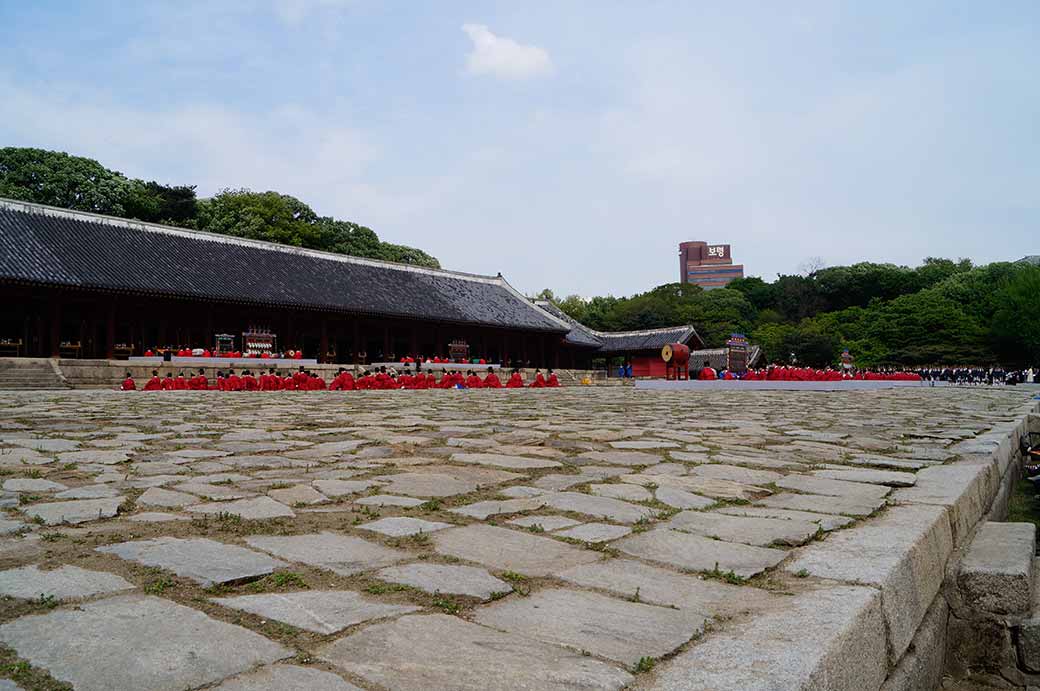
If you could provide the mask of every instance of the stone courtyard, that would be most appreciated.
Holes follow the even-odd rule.
[[[663,392],[606,387],[531,391],[443,391],[238,393],[67,391],[0,393],[0,466],[5,514],[0,528],[0,689],[152,690],[365,689],[878,689],[915,650],[910,641],[931,619],[946,557],[978,519],[963,508],[964,486],[952,481],[992,451],[1030,408],[1031,392],[1009,388],[910,388],[832,393],[765,391]]]

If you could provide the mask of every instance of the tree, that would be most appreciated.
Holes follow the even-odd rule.
[[[120,216],[125,215],[127,203],[138,191],[129,179],[115,171],[108,170],[95,160],[40,149],[7,147],[0,149],[0,196],[70,209]]]
[[[997,294],[999,306],[994,314],[991,331],[995,346],[1004,363],[1011,365],[1037,367],[1040,363],[1040,267],[1027,266],[1002,285]]]
[[[229,235],[439,269],[437,259],[416,248],[381,242],[374,231],[358,224],[326,217],[319,218],[309,206],[294,197],[271,191],[265,192],[225,189],[210,200],[197,200],[195,186],[173,186],[127,178],[118,172],[107,169],[94,160],[46,150],[13,147],[0,149],[0,196],[73,209],[205,230]]]

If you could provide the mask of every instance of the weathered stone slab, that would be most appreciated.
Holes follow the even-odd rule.
[[[7,480],[3,482],[3,490],[9,492],[42,492],[49,493],[68,489],[68,486],[63,484],[44,479],[21,478]]]
[[[683,464],[668,462],[664,462],[643,469],[641,473],[647,475],[668,475],[679,476],[687,474],[689,467]]]
[[[826,469],[814,471],[812,474],[817,477],[843,481],[876,484],[892,487],[910,487],[916,483],[916,474],[907,472],[874,470],[868,469],[851,469],[847,470]]]
[[[712,571],[716,568],[723,572],[731,571],[742,577],[749,578],[779,563],[787,554],[780,550],[736,544],[714,540],[661,527],[642,533],[629,536],[617,542],[613,546],[625,553],[635,557],[694,571]]]
[[[648,490],[641,486],[623,483],[618,484],[591,484],[589,488],[590,493],[594,495],[635,502],[652,500],[653,496]]]
[[[86,463],[106,465],[113,465],[126,462],[129,458],[129,454],[124,451],[114,450],[84,450],[82,451],[75,451],[58,454],[58,460],[62,463]]]
[[[961,560],[957,578],[957,586],[966,604],[972,608],[999,615],[1028,615],[1032,608],[1033,568],[1036,551],[1036,526],[1031,523],[1007,523],[983,522]]]
[[[174,507],[181,507],[197,503],[201,502],[198,496],[186,493],[163,489],[156,487],[152,487],[147,490],[137,499],[136,503],[149,506]]]
[[[73,566],[62,566],[56,569],[44,571],[33,565],[0,572],[0,595],[24,599],[35,599],[43,595],[59,599],[80,598],[134,588],[134,585],[117,575],[104,572],[90,571]]]
[[[346,496],[363,492],[374,487],[381,487],[383,483],[366,480],[350,480],[327,479],[323,480],[315,480],[312,484],[315,489],[323,495],[327,497],[337,497]]]
[[[680,444],[672,441],[657,439],[647,439],[643,440],[622,440],[609,442],[609,445],[616,449],[667,449],[680,448]]]
[[[80,442],[71,440],[51,438],[30,438],[4,437],[2,441],[5,443],[37,451],[48,452],[59,452],[72,451],[79,447]]]
[[[57,679],[70,683],[79,691],[111,691],[115,689],[148,689],[152,691],[181,691],[218,681],[256,666],[291,656],[292,651],[246,629],[215,620],[198,611],[161,598],[136,595],[127,595],[86,603],[72,609],[58,609],[43,615],[24,617],[0,626],[0,639],[33,665],[46,669]]]
[[[796,551],[786,570],[791,573],[805,572],[818,577],[870,585],[881,589],[883,610],[890,634],[891,663],[895,664],[905,651],[941,586],[946,563],[954,547],[945,508],[925,505],[892,506],[881,516],[861,525],[831,534],[826,540],[814,543]]]
[[[560,492],[544,494],[536,500],[544,500],[544,504],[552,507],[558,510],[575,512],[626,524],[633,524],[643,520],[651,519],[656,516],[656,511],[648,507],[636,505],[606,497],[599,497],[573,492]]]
[[[633,667],[643,656],[660,657],[670,653],[703,631],[704,618],[697,613],[626,601],[593,593],[556,588],[540,590],[526,598],[504,600],[476,611],[475,619],[478,623],[547,642],[584,650]]]
[[[955,542],[958,546],[969,536],[989,505],[990,499],[995,495],[999,481],[991,460],[980,463],[969,463],[959,462],[947,465],[924,468],[916,474],[917,482],[914,487],[896,490],[891,496],[892,502],[928,504],[950,507],[949,518]]]
[[[589,451],[578,455],[573,461],[579,463],[598,463],[632,467],[653,465],[661,462],[662,458],[658,455],[637,451]]]
[[[380,476],[378,479],[387,483],[383,489],[389,493],[423,497],[445,497],[468,493],[476,490],[480,486],[476,481],[462,480],[447,474],[423,473],[401,473],[394,475]]]
[[[645,486],[652,485],[660,487],[670,487],[721,499],[742,499],[746,500],[764,496],[770,494],[769,490],[754,486],[725,480],[695,476],[641,475],[636,474],[620,476],[621,481]]]
[[[187,512],[208,515],[219,515],[224,514],[235,515],[247,520],[257,520],[284,517],[295,517],[295,513],[288,507],[266,496],[250,498],[234,501],[197,504],[186,508]]]
[[[538,498],[519,498],[504,500],[489,500],[463,506],[450,510],[451,513],[484,520],[491,516],[505,514],[509,514],[540,509],[545,505],[545,500]]]
[[[571,691],[575,689],[606,690],[621,689],[633,679],[628,673],[617,667],[559,646],[550,645],[444,615],[408,615],[389,623],[375,624],[318,650],[318,656],[335,666],[374,684],[397,691],[429,691],[433,689],[451,689],[455,691],[485,691],[493,687],[555,691]]]
[[[101,485],[88,485],[72,488],[59,492],[54,495],[54,499],[87,499],[110,498],[119,496],[120,492],[116,487]]]
[[[780,493],[760,499],[754,502],[755,506],[830,514],[842,514],[852,516],[868,516],[885,504],[885,499],[878,499],[871,502],[867,502],[852,498],[805,494]]]
[[[28,505],[20,508],[25,514],[35,519],[42,520],[46,525],[77,524],[115,516],[123,500],[121,496],[88,500],[78,500]]]
[[[327,569],[341,575],[349,575],[390,565],[408,558],[408,553],[379,545],[355,537],[325,532],[316,534],[292,536],[253,536],[246,538],[246,542],[252,547],[266,551],[285,559]]]
[[[849,482],[805,475],[790,474],[775,482],[778,487],[819,495],[843,497],[869,502],[881,499],[892,491],[886,487],[867,484],[859,482]]]
[[[612,559],[578,566],[558,573],[559,578],[580,586],[607,591],[626,599],[690,610],[706,617],[729,617],[740,613],[759,610],[773,603],[776,597],[761,589],[731,585],[715,580],[706,580],[694,575],[681,574],[627,559]]]
[[[947,645],[948,606],[945,598],[939,596],[933,602],[913,639],[912,644],[881,687],[880,691],[918,691],[924,689],[941,689]]]
[[[527,528],[540,527],[546,531],[554,531],[579,525],[580,521],[561,516],[525,516],[507,521],[507,524]]]
[[[254,495],[255,493],[246,491],[229,485],[216,485],[204,483],[190,482],[186,482],[174,486],[174,490],[181,492],[193,494],[207,499],[219,501],[241,499]]]
[[[302,504],[318,504],[327,501],[327,497],[311,487],[307,485],[296,485],[292,487],[274,489],[268,490],[268,496],[278,502],[290,506],[294,506]]]
[[[225,681],[217,686],[212,691],[363,691],[331,672],[309,667],[281,664],[264,667]]]
[[[358,593],[351,591],[325,591],[310,590],[297,592],[261,594],[222,598],[213,598],[213,601],[230,608],[242,610],[267,618],[283,622],[296,627],[322,634],[331,634],[358,623],[416,611],[419,607],[388,604],[367,600]]]
[[[383,506],[412,507],[418,506],[424,503],[423,500],[410,497],[402,497],[396,496],[379,494],[356,499],[354,503],[362,505],[373,506]]]
[[[703,509],[716,504],[715,500],[672,487],[658,487],[655,491],[655,496],[657,500],[671,507],[681,509]]]
[[[7,535],[28,529],[28,525],[22,521],[0,518],[0,535]],[[575,520],[573,524],[578,523]]]
[[[782,474],[767,470],[752,469],[739,466],[722,464],[706,464],[704,465],[696,466],[690,470],[690,474],[704,477],[731,481],[749,485],[764,485],[776,482],[784,477]]]
[[[180,576],[188,578],[206,587],[213,585],[245,581],[270,574],[276,569],[289,566],[283,562],[238,546],[226,544],[203,538],[184,539],[169,537],[160,537],[147,540],[120,543],[96,548],[98,552],[110,554],[148,566],[166,569]]]
[[[553,533],[559,536],[591,543],[603,542],[618,539],[630,533],[632,528],[601,523],[589,523]]]
[[[716,509],[716,513],[734,516],[748,516],[800,521],[816,523],[820,528],[826,532],[849,525],[855,521],[852,517],[814,513],[806,511],[800,511],[754,506],[732,506]]]
[[[674,516],[666,525],[670,528],[730,542],[736,542],[750,545],[769,546],[774,544],[791,545],[799,545],[811,538],[819,530],[819,524],[797,520],[788,520],[760,517],[742,517],[708,512],[684,511]]]
[[[655,670],[654,688],[666,691],[708,690],[775,691],[781,689],[798,689],[826,691],[859,691],[878,688],[886,677],[888,666],[885,656],[885,631],[878,591],[863,587],[837,587],[817,590],[787,599],[783,607],[764,613],[737,626],[709,636]]]
[[[598,560],[601,556],[591,551],[574,547],[552,539],[510,529],[484,525],[473,525],[435,533],[433,537],[436,552],[486,565],[494,569],[514,571],[529,576],[546,576],[576,565]]]
[[[496,578],[481,568],[467,566],[430,563],[415,563],[385,568],[374,575],[381,580],[414,587],[430,593],[443,593],[469,596],[485,600],[491,599],[496,594],[510,592],[512,588],[509,584]]]
[[[433,522],[411,517],[387,517],[359,526],[363,529],[377,532],[387,536],[396,537],[415,535],[421,533],[429,533],[451,527],[452,524],[440,522]]]
[[[520,456],[513,456],[491,453],[455,453],[450,457],[453,462],[481,465],[513,469],[534,469],[560,467],[562,463],[546,459],[538,459]]]

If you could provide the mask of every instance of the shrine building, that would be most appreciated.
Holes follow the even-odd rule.
[[[272,336],[280,351],[298,350],[319,362],[351,364],[396,360],[404,356],[446,356],[451,344],[466,343],[471,357],[505,365],[589,369],[593,359],[657,353],[666,340],[701,343],[690,325],[662,330],[614,333],[596,332],[579,325],[553,306],[528,300],[500,275],[484,276],[373,260],[0,198],[0,297],[5,305],[0,318],[0,356],[113,359],[139,356],[152,349],[216,349],[218,336],[238,339],[240,348],[257,329]]]

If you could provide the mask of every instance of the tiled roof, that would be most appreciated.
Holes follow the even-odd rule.
[[[539,300],[535,304],[570,327],[570,331],[566,337],[566,341],[574,345],[591,347],[605,354],[619,353],[661,349],[664,345],[672,343],[682,343],[690,345],[704,345],[693,326],[688,325],[638,331],[604,332],[591,329],[575,320],[549,301]]]
[[[0,199],[0,281],[159,296],[419,319],[561,333],[569,328],[531,303],[500,276],[481,276],[357,258],[287,246]]]

